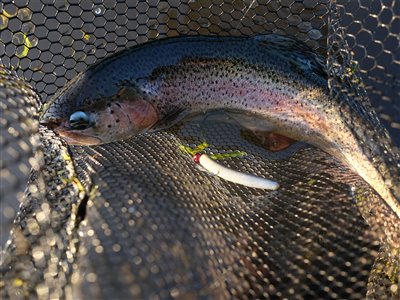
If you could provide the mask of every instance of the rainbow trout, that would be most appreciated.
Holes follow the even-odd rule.
[[[80,74],[66,86],[50,101],[41,118],[41,123],[53,129],[70,144],[93,145],[129,138],[145,131],[168,127],[189,114],[198,114],[214,110],[223,110],[229,112],[252,128],[276,133],[292,139],[304,141],[318,147],[337,158],[361,176],[384,200],[389,207],[400,217],[400,206],[399,159],[393,152],[390,139],[367,101],[346,101],[339,97],[334,99],[329,96],[327,73],[323,59],[299,41],[277,35],[262,35],[251,37],[211,37],[197,36],[162,39],[133,47],[103,60]]]

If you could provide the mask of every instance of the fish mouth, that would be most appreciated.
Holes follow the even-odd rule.
[[[84,134],[81,132],[77,132],[73,130],[58,129],[54,130],[59,134],[59,136],[63,138],[69,145],[73,145],[90,146],[102,144],[102,140],[96,137],[89,135]]]
[[[57,133],[62,139],[70,145],[77,145],[86,146],[97,145],[102,144],[102,140],[99,138],[83,133],[82,130],[75,130],[71,129],[67,120],[54,118],[49,118],[44,120],[40,120],[40,125],[43,125]]]

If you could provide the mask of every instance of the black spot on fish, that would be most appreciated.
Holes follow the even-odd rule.
[[[113,126],[109,125],[106,127],[110,128]]]
[[[121,121],[118,119],[116,119],[116,123],[119,123]]]
[[[114,111],[112,110],[109,112],[112,114],[114,114]]]

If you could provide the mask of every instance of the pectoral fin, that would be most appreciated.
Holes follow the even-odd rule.
[[[192,114],[190,109],[186,109],[178,108],[171,112],[161,120],[154,125],[149,131],[151,132],[165,130],[172,127],[177,124],[181,122],[185,119],[190,119],[193,114]]]

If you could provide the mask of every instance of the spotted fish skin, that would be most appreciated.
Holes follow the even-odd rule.
[[[391,144],[380,126],[371,126],[371,119],[378,124],[376,115],[366,104],[346,102],[341,98],[330,98],[328,88],[328,78],[322,58],[298,41],[278,35],[263,35],[252,37],[210,37],[198,36],[163,39],[134,47],[104,60],[78,76],[59,93],[50,103],[42,118],[43,122],[53,126],[66,136],[70,135],[72,143],[85,144],[105,143],[133,136],[147,129],[162,127],[164,121],[180,112],[198,113],[220,109],[232,112],[239,112],[248,119],[253,119],[256,129],[267,130],[315,145],[334,156],[350,167],[372,186],[400,218],[399,163],[398,157],[391,150]],[[68,125],[68,118],[74,111],[86,111],[96,125],[84,130],[71,130]],[[368,116],[357,113],[357,106],[368,108]]]

